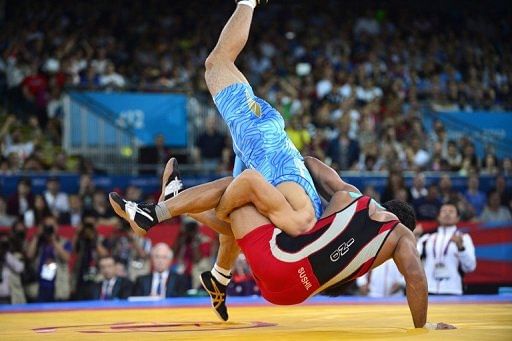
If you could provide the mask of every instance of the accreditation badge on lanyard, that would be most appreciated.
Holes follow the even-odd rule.
[[[450,278],[450,272],[449,272],[445,262],[445,258],[447,254],[451,241],[451,236],[448,237],[448,241],[446,243],[445,238],[446,234],[444,234],[439,248],[439,252],[437,255],[437,240],[440,233],[437,233],[434,240],[433,247],[435,264],[434,267],[433,276],[436,281],[449,280]]]

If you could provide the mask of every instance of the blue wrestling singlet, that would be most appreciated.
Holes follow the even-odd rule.
[[[321,216],[323,211],[320,197],[317,192],[310,174],[305,165],[302,156],[288,137],[284,129],[285,125],[282,117],[278,111],[272,107],[269,103],[254,95],[252,89],[248,84],[240,83],[235,83],[222,90],[214,97],[214,101],[221,115],[229,128],[233,141],[233,148],[236,155],[248,168],[254,169],[261,173],[269,183],[275,186],[283,182],[290,181],[295,182],[301,186],[311,199],[317,218]],[[238,160],[235,165],[235,175],[239,174],[242,166]]]

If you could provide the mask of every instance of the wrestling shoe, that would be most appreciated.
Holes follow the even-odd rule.
[[[116,192],[111,192],[109,195],[109,200],[116,214],[128,222],[135,233],[140,236],[144,236],[150,228],[159,223],[154,204],[139,203],[128,201],[122,198]]]
[[[213,276],[210,271],[206,271],[200,274],[200,281],[203,287],[209,295],[211,299],[211,303],[215,313],[221,320],[226,321],[228,320],[228,314],[226,304],[226,292],[227,286],[223,285],[218,281]]]
[[[177,195],[179,191],[183,188],[183,184],[181,178],[178,166],[178,162],[175,158],[171,158],[167,163],[164,170],[162,180],[162,186],[163,200],[169,199]]]

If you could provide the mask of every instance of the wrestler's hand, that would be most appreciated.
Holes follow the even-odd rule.
[[[424,327],[424,328],[432,330],[446,330],[457,329],[455,326],[441,322],[439,323],[431,323],[427,322]]]

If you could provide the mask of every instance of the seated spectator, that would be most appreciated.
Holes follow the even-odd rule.
[[[205,131],[197,137],[193,151],[193,155],[194,161],[201,164],[211,170],[217,169],[222,160],[224,151],[227,147],[226,142],[226,135],[218,130],[217,125],[217,118],[213,115],[209,115],[205,122]]]
[[[98,225],[115,225],[118,221],[110,205],[107,201],[105,192],[101,189],[97,189],[94,193],[92,200],[92,204],[91,209],[87,210],[86,213],[95,217],[98,219]]]
[[[438,193],[438,189],[436,185],[433,184],[428,187],[428,191],[427,196],[418,199],[413,201],[413,206],[416,212],[417,220],[435,220],[442,204]]]
[[[151,249],[151,260],[153,271],[152,273],[138,277],[135,283],[133,294],[135,296],[149,296],[165,298],[166,297],[171,297],[184,296],[189,288],[187,285],[186,280],[183,276],[171,271],[170,268],[173,258],[173,252],[166,243],[158,243]]]
[[[483,192],[479,190],[479,180],[478,175],[473,174],[468,177],[467,188],[466,192],[464,194],[465,199],[469,202],[474,209],[475,215],[479,216],[482,212],[484,208],[486,200],[486,196]]]
[[[57,217],[62,213],[67,213],[69,210],[69,199],[67,194],[60,191],[60,183],[58,177],[50,177],[47,181],[46,186],[46,190],[44,193],[44,197],[53,215]]]
[[[259,289],[256,284],[247,262],[245,257],[242,252],[238,257],[235,264],[232,274],[231,280],[227,288],[227,296],[250,296],[259,294]]]
[[[170,150],[165,144],[165,137],[161,134],[155,135],[155,137],[153,146],[142,147],[139,152],[139,159],[138,161],[141,168],[140,174],[155,174],[160,175],[165,165],[169,158],[170,154]],[[155,165],[158,165],[156,170]]]
[[[427,195],[428,192],[425,186],[425,177],[423,173],[417,173],[414,178],[413,181],[413,186],[410,188],[409,193],[411,200],[416,200]]]
[[[92,208],[93,197],[96,190],[95,186],[92,180],[91,175],[87,174],[82,174],[81,176],[80,174],[79,187],[79,191],[78,193],[82,200],[83,206],[85,210]]]
[[[13,253],[11,250],[11,243],[8,236],[4,236],[0,237],[0,304],[25,303],[25,300],[22,286],[20,276],[24,270],[25,266],[20,254]]]
[[[330,141],[328,146],[327,155],[332,161],[332,167],[336,169],[343,170],[347,170],[351,168],[358,160],[359,156],[359,150],[360,150],[358,141],[350,138],[348,134],[350,126],[346,123],[340,123],[339,128],[339,132],[338,136]]]
[[[54,216],[47,216],[37,228],[37,233],[32,239],[29,244],[27,252],[27,257],[31,260],[35,270],[38,275],[38,287],[36,300],[39,302],[51,302],[57,300],[68,300],[70,293],[70,287],[68,265],[72,248],[71,243],[67,240],[60,237],[57,233],[58,229],[57,220]]]
[[[63,225],[70,225],[74,227],[79,227],[81,223],[84,211],[82,205],[82,201],[79,195],[74,194],[69,196],[69,202],[70,208],[68,212],[64,212],[59,215],[59,223]]]
[[[127,270],[129,279],[133,281],[139,276],[148,272],[150,268],[150,263],[148,260],[151,247],[151,239],[139,236],[138,236],[133,232],[128,224],[123,221],[122,222],[118,220],[115,224],[116,228],[110,236],[102,241],[102,246],[110,251],[111,255],[114,256],[117,261],[123,263]]]
[[[394,199],[397,195],[398,192],[402,189],[406,189],[405,182],[402,173],[394,171],[395,172],[390,172],[386,186],[383,192],[381,197],[381,201],[384,202]]]
[[[502,175],[498,175],[496,178],[495,186],[492,191],[496,191],[499,192],[501,205],[502,205],[510,209],[512,209],[512,190],[510,190],[510,187],[507,187],[507,179]]]
[[[17,187],[17,191],[10,196],[7,202],[7,214],[13,216],[22,217],[26,211],[32,208],[34,203],[34,198],[31,192],[31,183],[30,179],[26,178],[21,178],[18,182]]]
[[[388,260],[361,277],[357,278],[356,282],[359,288],[361,295],[371,297],[382,298],[380,297],[400,296],[404,295],[405,282],[404,278],[398,269],[396,265],[392,260]]]
[[[102,237],[98,235],[96,224],[96,217],[84,215],[83,219],[77,229],[73,242],[73,264],[71,269],[72,273],[72,280],[71,285],[73,294],[73,298],[78,300],[87,299],[90,292],[90,288],[94,286],[94,282],[96,275],[96,268],[98,259],[109,254],[108,250],[102,245]]]
[[[7,214],[7,208],[5,200],[1,195],[0,198],[0,226],[10,226],[16,221],[16,217]]]
[[[500,194],[496,191],[492,191],[488,196],[487,204],[484,209],[480,217],[480,221],[488,223],[498,223],[512,221],[512,216],[509,209],[506,207],[501,205],[500,200]]]
[[[449,140],[447,146],[447,150],[446,155],[443,155],[446,160],[448,163],[450,171],[459,171],[461,167],[462,163],[462,156],[459,151],[456,141],[452,140]]]
[[[115,259],[111,256],[104,256],[99,259],[98,263],[99,271],[103,279],[99,282],[96,282],[92,288],[88,299],[99,300],[127,299],[131,294],[133,283],[126,278],[117,276],[116,273]]]
[[[34,196],[34,207],[28,210],[24,214],[24,224],[30,227],[35,226],[40,224],[44,218],[52,214],[45,199],[43,195],[39,194]]]
[[[104,88],[109,89],[118,89],[123,88],[126,84],[125,80],[123,76],[116,72],[114,64],[112,62],[108,62],[106,67],[105,74],[99,77],[99,85]]]

